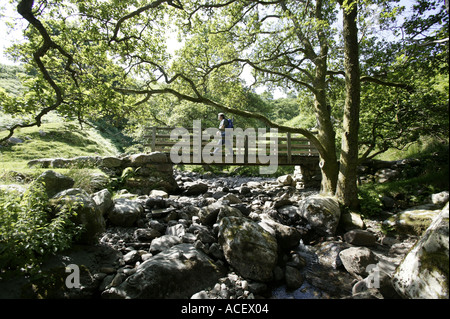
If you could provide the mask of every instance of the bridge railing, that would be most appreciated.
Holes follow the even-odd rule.
[[[277,142],[276,146],[278,151],[278,156],[285,158],[285,164],[293,163],[296,157],[301,157],[318,156],[319,154],[316,148],[312,145],[310,141],[300,134],[285,132],[277,132]],[[189,147],[192,155],[194,145],[193,140],[194,132],[193,128],[182,128],[189,133],[189,141],[182,140],[181,134],[174,139],[171,139],[171,133],[176,127],[151,127],[149,134],[144,136],[148,141],[144,146],[149,147],[152,152],[157,151],[168,153],[174,145],[185,147]],[[240,130],[234,130],[233,147],[234,154],[244,154],[246,158],[253,155],[260,154],[265,150],[266,155],[270,155],[270,149],[275,147],[269,130],[264,136],[259,135],[255,131],[255,136],[250,136],[245,134]],[[210,139],[201,141],[201,147],[216,145],[213,135]],[[221,145],[224,149],[223,154],[227,152],[226,145]]]

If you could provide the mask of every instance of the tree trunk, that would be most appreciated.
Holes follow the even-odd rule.
[[[326,103],[325,79],[322,81],[317,81],[315,84],[317,91],[315,98],[315,110],[318,126],[318,134],[317,138],[325,150],[325,154],[320,154],[320,165],[322,176],[320,193],[328,195],[335,195],[338,176],[338,167],[335,142],[335,133],[331,122],[330,111]],[[322,69],[326,72],[326,66]]]
[[[351,209],[357,209],[359,205],[358,201],[357,176],[358,154],[358,137],[359,123],[360,101],[360,82],[359,55],[356,18],[357,18],[357,5],[356,1],[352,0],[343,5],[343,23],[344,45],[344,60],[345,76],[346,96],[344,109],[343,126],[343,131],[338,182],[336,191],[336,195],[341,204]]]
[[[322,176],[320,193],[328,195],[335,195],[338,176],[338,167],[335,140],[335,133],[331,119],[331,109],[327,103],[327,87],[326,83],[327,77],[327,72],[328,42],[327,35],[323,32],[319,30],[317,35],[320,43],[320,52],[313,59],[316,68],[314,80],[315,96],[315,101],[314,105],[316,118],[318,127],[318,133],[317,138],[325,151],[320,156],[320,165]],[[322,1],[317,2],[316,19],[322,20]]]

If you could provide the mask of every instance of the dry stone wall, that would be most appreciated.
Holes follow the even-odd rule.
[[[112,178],[116,178],[122,183],[124,188],[135,194],[147,194],[154,189],[162,189],[169,193],[173,193],[177,190],[178,186],[173,176],[173,164],[169,162],[166,154],[159,152],[153,152],[148,154],[136,154],[127,156],[119,157],[82,156],[69,159],[61,158],[38,159],[27,162],[29,167],[53,168],[99,168]]]

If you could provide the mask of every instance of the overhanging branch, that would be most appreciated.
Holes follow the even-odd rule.
[[[276,128],[283,132],[298,133],[304,135],[318,150],[321,155],[325,154],[325,150],[313,132],[302,128],[295,128],[282,125],[273,122],[265,116],[261,114],[233,108],[199,95],[195,97],[181,93],[171,88],[155,89],[139,90],[123,88],[115,88],[116,91],[125,94],[129,94],[146,95],[144,99],[141,102],[147,101],[151,96],[161,94],[170,94],[178,98],[178,99],[211,106],[215,107],[229,113],[259,120],[272,128]]]
[[[51,111],[57,109],[63,102],[62,92],[60,88],[52,78],[41,59],[41,58],[45,56],[50,49],[55,49],[67,59],[65,70],[69,72],[77,87],[76,72],[70,68],[73,62],[73,57],[60,46],[52,40],[49,34],[42,23],[34,15],[32,11],[34,0],[21,0],[17,6],[17,12],[32,25],[37,29],[43,40],[42,44],[33,54],[33,58],[44,78],[49,84],[55,92],[55,102],[51,105],[42,109],[34,118],[35,122],[23,124],[17,124],[11,127],[7,136],[1,139],[0,142],[4,142],[12,136],[17,128],[24,127],[40,126],[41,124],[42,117]]]

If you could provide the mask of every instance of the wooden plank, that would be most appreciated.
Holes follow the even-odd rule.
[[[292,148],[291,141],[291,135],[289,131],[287,134],[287,141],[286,145],[287,149],[287,162],[290,163],[291,163],[292,159],[291,146]]]
[[[152,132],[152,137],[151,148],[152,152],[154,152],[156,148],[155,146],[156,136],[156,127],[153,127]]]

